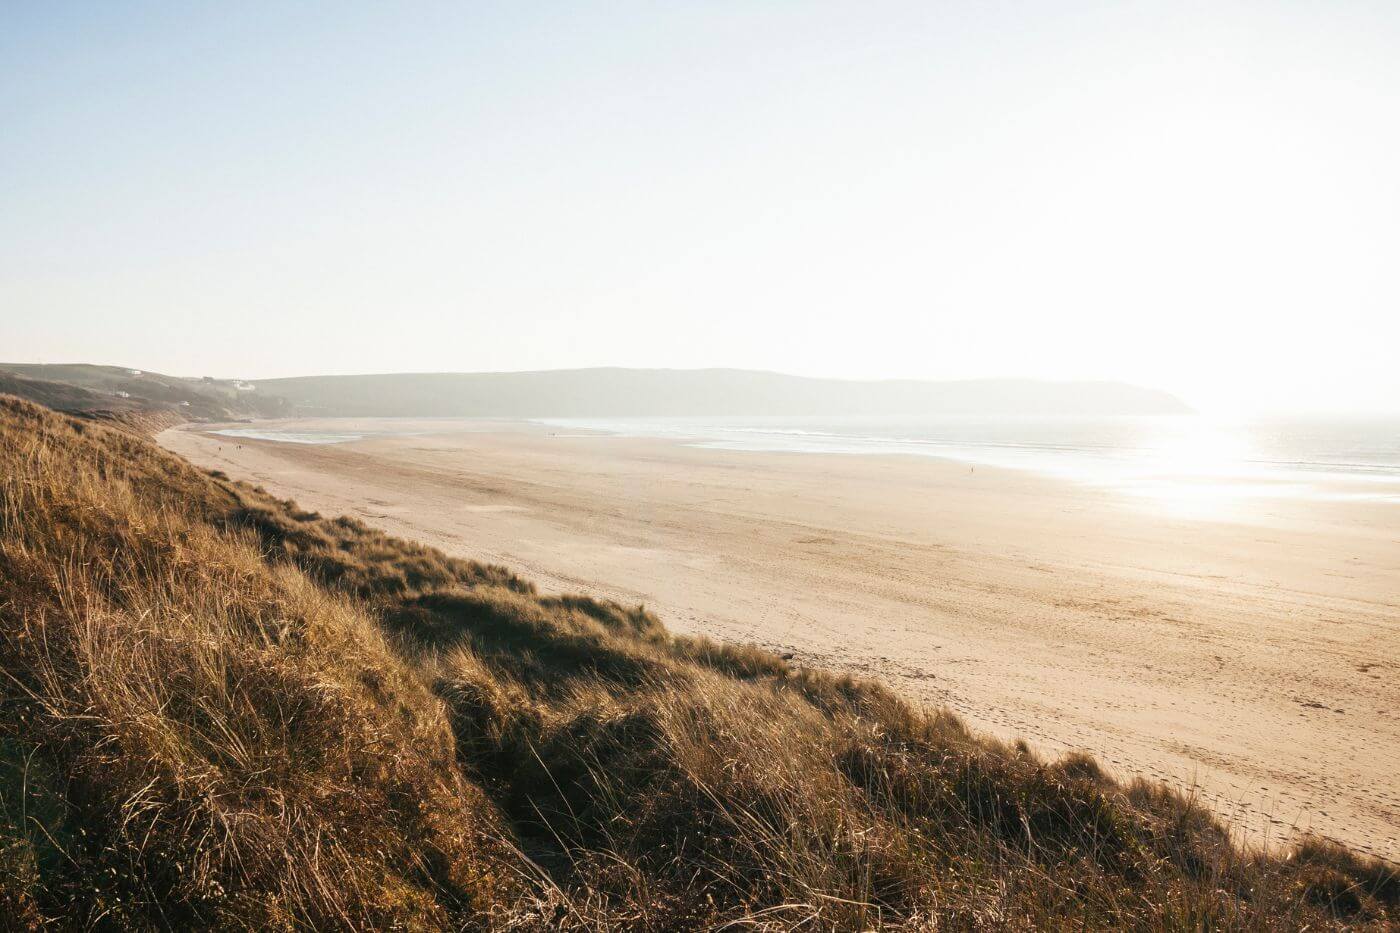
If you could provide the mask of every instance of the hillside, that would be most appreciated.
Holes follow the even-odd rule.
[[[320,516],[188,464],[129,432],[0,397],[0,842],[0,919],[6,928],[455,929],[833,929],[890,928],[1383,929],[1400,917],[1400,876],[1320,841],[1269,856],[1242,851],[1202,808],[1154,783],[1115,784],[1083,755],[1047,763],[1028,749],[977,738],[948,713],[916,711],[879,686],[802,670],[767,652],[673,636],[644,608],[543,593],[510,572],[388,537],[352,519]]]
[[[765,372],[722,369],[696,370],[586,369],[531,372],[407,374],[299,377],[256,381],[258,392],[286,398],[301,414],[340,416],[465,416],[514,417],[850,414],[1158,414],[1187,412],[1190,408],[1166,393],[1120,383],[981,380],[954,382],[887,381],[867,382],[805,378]]]
[[[114,393],[101,393],[72,383],[31,378],[0,369],[0,392],[30,400],[59,411],[74,412],[110,411],[114,412],[137,411],[142,408],[141,400],[120,396]]]
[[[58,410],[79,413],[136,413],[167,416],[165,422],[229,420],[246,417],[275,417],[290,413],[286,401],[257,394],[249,385],[236,380],[188,379],[123,367],[82,364],[32,364],[0,363],[0,391],[35,401]]]
[[[296,377],[255,381],[210,378],[188,379],[121,367],[78,364],[0,364],[0,386],[4,391],[68,412],[131,411],[180,415],[180,420],[213,421],[305,415],[337,416],[470,417],[670,416],[708,415],[1001,414],[1103,415],[1181,413],[1190,409],[1167,393],[1120,383],[1017,380],[977,380],[957,382],[882,381],[868,382],[816,379],[745,370],[676,370],[596,369],[498,373],[458,373]]]

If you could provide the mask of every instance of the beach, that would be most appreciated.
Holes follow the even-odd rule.
[[[1120,778],[1141,775],[1196,789],[1201,801],[1233,819],[1247,842],[1267,845],[1310,831],[1382,857],[1400,856],[1400,504],[1345,498],[1259,498],[1214,512],[1041,475],[929,457],[704,449],[674,440],[615,436],[522,422],[333,420],[273,423],[276,431],[339,435],[340,443],[289,443],[208,433],[223,428],[254,433],[263,425],[195,425],[163,432],[159,442],[201,466],[247,480],[324,514],[344,514],[457,555],[506,565],[549,590],[579,591],[651,607],[671,629],[793,653],[795,662],[879,679],[917,703],[948,706],[982,732],[1025,740],[1046,756],[1084,749]]]

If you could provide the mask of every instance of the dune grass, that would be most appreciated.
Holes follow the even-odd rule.
[[[766,651],[673,636],[646,610],[580,597],[544,595],[512,573],[392,538],[351,519],[323,517],[188,465],[133,434],[0,398],[0,919],[6,928],[455,929],[1269,929],[1388,928],[1400,915],[1400,879],[1392,868],[1318,841],[1270,855],[1242,850],[1207,811],[1158,783],[1116,784],[1083,755],[1047,763],[1028,750],[972,735],[949,713],[917,711],[880,686],[798,669]]]

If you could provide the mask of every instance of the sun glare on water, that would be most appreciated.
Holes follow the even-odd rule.
[[[1245,432],[1236,425],[1201,417],[1186,417],[1155,423],[1145,436],[1138,460],[1131,467],[1121,486],[1122,490],[1149,503],[1152,509],[1174,517],[1206,520],[1242,517],[1249,502],[1264,496],[1291,495],[1296,484],[1269,477],[1259,464]]]

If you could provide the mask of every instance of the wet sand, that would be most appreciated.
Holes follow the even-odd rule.
[[[799,662],[879,678],[918,702],[948,705],[984,732],[1025,739],[1046,754],[1086,749],[1119,776],[1145,775],[1193,789],[1257,845],[1311,831],[1391,859],[1400,859],[1400,503],[1274,498],[1188,502],[1149,499],[1038,476],[928,458],[765,453],[701,449],[661,440],[568,434],[539,425],[464,421],[335,421],[275,422],[275,430],[414,432],[330,445],[301,445],[206,434],[212,425],[164,431],[159,441],[204,467],[217,468],[324,513],[345,513],[462,556],[506,564],[549,589],[581,591],[649,605],[674,629],[793,652]]]

